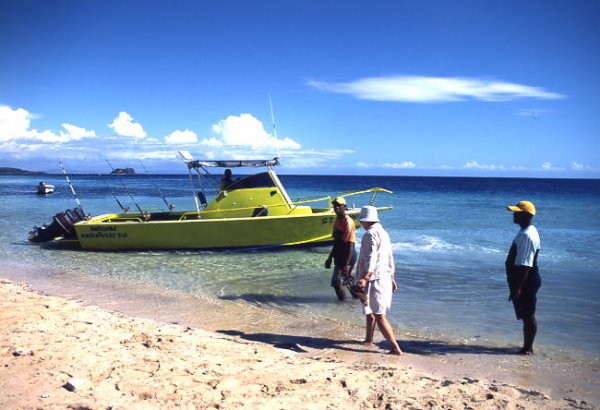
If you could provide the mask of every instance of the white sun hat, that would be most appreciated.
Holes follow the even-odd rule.
[[[379,222],[378,213],[377,209],[373,206],[363,206],[361,209],[360,213],[359,218],[358,218],[360,222],[373,222],[371,223]]]

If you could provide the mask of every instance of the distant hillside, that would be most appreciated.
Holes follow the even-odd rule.
[[[135,170],[132,168],[116,168],[109,174],[114,175],[135,175]]]
[[[47,174],[44,172],[23,170],[18,168],[4,167],[0,167],[0,175],[40,175]]]

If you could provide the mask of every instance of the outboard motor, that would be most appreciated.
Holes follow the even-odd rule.
[[[45,224],[40,227],[35,226],[29,233],[28,240],[35,243],[47,242],[59,237],[65,238],[74,232],[73,229],[73,225],[86,219],[85,215],[79,206],[73,209],[68,209],[55,215],[49,226]]]

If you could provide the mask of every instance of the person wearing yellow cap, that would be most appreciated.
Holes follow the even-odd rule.
[[[331,280],[331,284],[339,301],[345,301],[345,296],[344,285],[350,277],[355,258],[355,224],[351,217],[346,214],[346,200],[342,197],[337,197],[332,202],[333,207],[336,214],[336,219],[334,223],[333,232],[334,243],[330,253],[325,263],[325,268],[330,269],[332,260],[334,261],[334,268]]]
[[[532,224],[532,220],[536,213],[536,209],[533,203],[529,201],[520,201],[514,206],[506,206],[508,210],[513,212],[513,222],[521,227],[513,241],[505,263],[508,284],[510,293],[508,300],[512,301],[517,319],[523,321],[523,347],[519,350],[519,354],[533,355],[533,345],[537,330],[537,323],[535,315],[537,299],[537,292],[541,285],[541,279],[537,262],[539,252],[541,247],[539,234],[536,227]]]

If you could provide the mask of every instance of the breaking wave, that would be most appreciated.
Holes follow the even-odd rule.
[[[409,242],[396,242],[392,244],[393,251],[401,253],[404,252],[417,252],[430,253],[434,252],[451,253],[474,251],[486,253],[496,253],[503,252],[500,250],[473,244],[469,244],[459,245],[450,243],[440,238],[431,236],[424,236]]]

